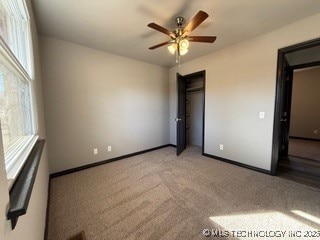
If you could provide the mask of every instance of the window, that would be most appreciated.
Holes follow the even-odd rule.
[[[4,154],[8,179],[15,179],[18,174],[37,139],[34,123],[32,99],[32,87],[31,80],[33,64],[29,21],[29,17],[24,0],[0,0],[0,111],[1,129]]]
[[[32,69],[31,52],[29,18],[28,12],[27,12],[24,0],[0,0],[0,32],[2,39],[24,69],[31,77],[32,73]]]

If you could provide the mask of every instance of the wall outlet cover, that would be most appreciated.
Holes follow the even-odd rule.
[[[95,156],[96,155],[98,154],[98,149],[96,148],[95,147],[93,151]]]
[[[220,144],[219,147],[220,150],[223,150],[224,148],[223,144]]]
[[[265,112],[260,112],[259,114],[259,118],[262,119],[266,118],[265,117]]]

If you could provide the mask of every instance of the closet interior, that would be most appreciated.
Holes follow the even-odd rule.
[[[186,143],[187,147],[191,145],[194,146],[202,147],[203,141],[203,130],[204,104],[204,81],[203,77],[194,78],[186,79],[186,117],[185,115],[186,123]]]

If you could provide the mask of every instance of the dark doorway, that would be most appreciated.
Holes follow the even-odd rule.
[[[182,76],[178,72],[177,75],[178,105],[177,106],[177,118],[175,119],[177,124],[177,155],[179,155],[185,150],[187,146],[195,145],[195,146],[201,147],[203,155],[204,151],[204,124],[205,108],[204,110],[205,102],[205,71],[198,72]]]
[[[320,66],[320,39],[316,39],[281,49],[278,52],[278,65],[277,74],[276,95],[274,121],[273,143],[272,150],[272,159],[271,172],[273,176],[280,172],[292,176],[296,179],[299,179],[305,183],[320,183],[320,164],[314,161],[300,157],[292,156],[289,153],[289,138],[291,115],[292,93],[294,72],[298,69],[302,69],[316,66]]]

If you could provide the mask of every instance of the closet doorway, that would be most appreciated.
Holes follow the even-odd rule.
[[[198,72],[182,76],[177,72],[177,76],[178,102],[176,124],[177,122],[177,155],[180,155],[187,147],[200,148],[203,155],[204,151],[204,136],[205,96],[205,71]]]

